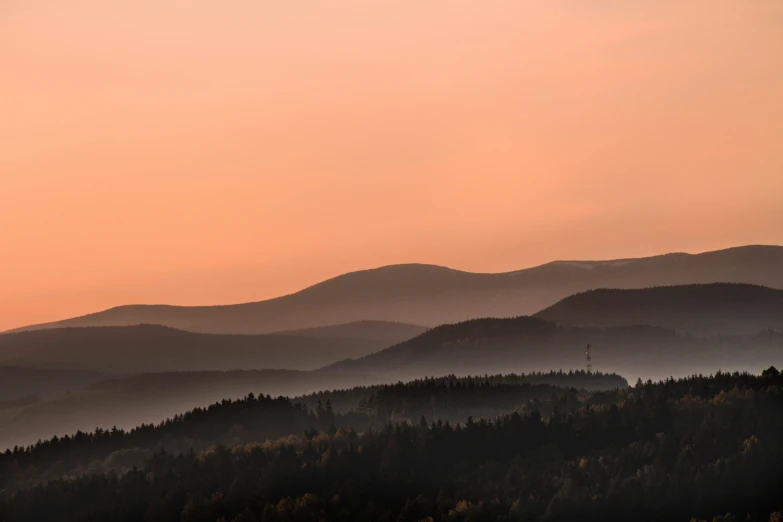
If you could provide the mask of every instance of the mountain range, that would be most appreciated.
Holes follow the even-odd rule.
[[[745,283],[783,289],[783,246],[746,246],[698,254],[675,253],[645,258],[604,261],[556,261],[532,268],[499,274],[471,273],[438,266],[415,264],[390,266],[346,274],[323,282],[293,294],[264,301],[233,305],[211,306],[129,305],[66,320],[24,327],[17,330],[93,326],[127,326],[141,324],[157,324],[188,331],[206,333],[258,334],[325,326],[365,320],[408,323],[430,327],[482,317],[513,317],[533,314],[572,294],[598,288],[616,288],[621,289],[717,282]]]
[[[194,333],[158,325],[111,326],[78,328],[74,327],[17,332],[0,335],[0,364],[55,369],[84,369],[125,374],[150,372],[248,369],[283,369],[306,370],[318,368],[343,358],[363,356],[414,336],[427,328],[396,323],[364,322],[298,332],[259,335]]]
[[[122,374],[173,371],[191,371],[253,369],[314,370],[344,359],[357,359],[391,346],[398,352],[407,350],[404,346],[416,346],[409,354],[419,365],[435,345],[443,344],[442,332],[451,332],[448,342],[457,342],[460,338],[456,333],[471,329],[464,337],[480,343],[499,329],[507,329],[515,335],[536,336],[542,329],[552,333],[559,327],[558,336],[541,341],[549,354],[567,331],[572,348],[607,335],[611,328],[624,327],[624,336],[632,332],[643,337],[632,341],[637,344],[647,341],[651,332],[667,332],[678,337],[752,336],[768,329],[783,330],[783,291],[754,285],[727,283],[713,283],[628,290],[608,289],[593,290],[568,297],[530,318],[519,319],[511,323],[500,322],[487,329],[481,321],[440,326],[433,330],[411,324],[368,321],[260,335],[193,333],[158,325],[148,325],[45,329],[0,335],[0,364],[66,370],[89,370]],[[459,363],[460,373],[470,369],[459,361],[499,356],[475,350],[473,354],[461,352],[457,361],[452,354],[443,354],[444,362],[433,361],[429,374],[452,369],[450,365]],[[550,359],[542,369],[581,367],[580,361]],[[359,372],[379,373],[377,368],[363,369]],[[414,372],[404,377],[418,377],[421,372]],[[577,330],[584,338],[573,339]],[[515,371],[530,371],[523,366]]]
[[[769,330],[750,336],[693,337],[655,326],[576,327],[557,325],[531,316],[507,319],[479,319],[434,328],[414,338],[360,358],[343,360],[313,371],[275,370],[153,372],[99,380],[63,396],[0,410],[0,446],[30,443],[38,438],[101,427],[110,428],[114,425],[128,427],[144,422],[157,422],[179,411],[231,397],[241,397],[249,392],[293,396],[323,390],[391,383],[429,376],[470,375],[585,369],[585,345],[592,344],[592,363],[595,371],[616,373],[633,382],[638,378],[661,379],[699,373],[742,370],[758,373],[771,365],[783,367],[783,333]],[[139,327],[73,329],[85,331],[118,334],[120,338]],[[204,335],[170,330],[176,335]],[[80,363],[89,364],[86,356]]]
[[[590,343],[594,370],[619,374],[630,380],[735,370],[758,371],[783,364],[783,247],[743,247],[697,255],[673,254],[641,259],[593,262],[556,262],[526,270],[501,274],[473,274],[427,265],[401,265],[347,274],[286,297],[244,305],[203,307],[129,306],[0,335],[0,441],[15,443],[121,421],[127,426],[161,419],[174,412],[249,392],[294,395],[325,389],[393,382],[431,376],[585,369],[585,347]]]
[[[591,345],[591,363],[596,370],[618,373],[631,380],[640,377],[658,379],[722,371],[760,371],[771,364],[779,367],[783,362],[783,332],[770,330],[747,336],[694,337],[656,326],[575,327],[558,325],[533,317],[478,319],[435,328],[415,338],[361,358],[341,361],[318,371],[356,375],[371,375],[384,380],[407,380],[429,375],[523,372],[578,369],[587,367],[586,346]]]

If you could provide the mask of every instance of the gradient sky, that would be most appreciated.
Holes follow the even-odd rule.
[[[401,262],[434,263],[472,271],[505,271],[559,259],[597,259],[707,250],[752,243],[783,244],[783,3],[778,0],[547,0],[422,1],[312,0],[307,2],[131,0],[1,0],[0,17],[0,329],[68,317],[127,303],[215,304],[257,300],[287,293],[342,272]]]

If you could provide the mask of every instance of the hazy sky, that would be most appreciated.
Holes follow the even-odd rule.
[[[0,5],[0,329],[68,317],[124,303],[213,304],[256,300],[286,293],[345,271],[403,262],[428,262],[474,271],[505,271],[561,258],[599,259],[680,251],[701,251],[749,243],[783,244],[783,2],[776,0],[545,0],[405,0],[217,1],[197,0],[1,0]]]

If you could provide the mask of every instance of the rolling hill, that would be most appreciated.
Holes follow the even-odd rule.
[[[349,375],[325,374],[287,370],[245,370],[231,371],[166,372],[143,374],[100,381],[79,392],[14,409],[0,410],[0,451],[16,444],[28,444],[40,438],[48,438],[56,434],[60,436],[82,430],[92,430],[97,426],[129,429],[142,423],[158,422],[181,412],[228,398],[240,398],[249,393],[294,396],[306,394],[325,389],[371,384],[368,379]]]
[[[417,336],[427,331],[427,327],[406,323],[366,320],[368,321],[357,321],[349,323],[277,332],[274,335],[289,335],[301,337],[310,337],[326,339],[362,339],[382,342],[391,345]]]
[[[646,325],[658,326],[679,332],[702,336],[719,335],[752,335],[769,328],[783,329],[783,291],[754,285],[722,283],[718,284],[691,285],[638,289],[604,289],[592,290],[571,296],[536,314],[535,317],[555,323],[572,326],[611,327],[615,326]]]
[[[479,319],[435,328],[415,338],[361,358],[341,361],[318,371],[373,375],[378,378],[406,380],[428,375],[524,372],[585,368],[585,346],[591,343],[594,368],[599,371],[618,373],[632,381],[639,377],[656,379],[730,370],[760,371],[771,365],[780,366],[783,361],[783,332],[765,332],[751,336],[724,336],[706,339],[681,335],[674,331],[652,326],[622,326],[606,328],[559,326],[534,317],[521,317],[510,319]]]
[[[558,261],[532,268],[500,274],[470,273],[432,265],[397,265],[346,274],[323,282],[293,294],[260,302],[221,306],[126,305],[73,319],[25,327],[20,330],[84,326],[126,326],[144,323],[157,324],[194,332],[258,334],[367,320],[412,323],[431,327],[481,317],[513,317],[534,313],[572,294],[596,288],[642,288],[655,286],[721,282],[747,283],[783,289],[783,246],[747,246],[693,255],[680,253],[644,258],[607,261]]]
[[[385,399],[395,395],[394,408],[399,412],[424,407],[429,415],[435,415],[430,393],[402,393],[406,387],[398,383],[381,384],[373,383],[361,376],[281,370],[254,370],[247,371],[174,372],[137,375],[101,381],[80,392],[65,397],[39,402],[10,411],[0,410],[0,454],[9,446],[30,444],[37,440],[74,433],[78,430],[89,431],[97,427],[130,429],[143,423],[156,423],[192,408],[243,397],[247,394],[296,397],[293,402],[303,404],[316,411],[318,402],[330,401],[338,413],[360,410],[362,402],[373,395],[388,408],[393,408]],[[618,375],[552,374],[489,377],[494,382],[512,386],[526,383],[532,386],[576,388],[596,391],[628,386],[627,381]],[[210,428],[229,433],[242,431],[235,423],[218,423]],[[484,408],[498,408],[499,403],[484,403]],[[419,383],[418,390],[427,392],[426,383]],[[171,437],[158,441],[163,444],[172,442]],[[555,390],[547,388],[545,397]],[[512,401],[512,408],[520,404]],[[193,439],[193,433],[186,438]]]
[[[80,391],[17,408],[0,410],[0,443],[10,445],[97,426],[129,427],[139,423],[159,420],[178,412],[225,398],[245,396],[248,392],[291,396],[311,393],[319,390],[390,383],[429,376],[544,372],[556,370],[584,369],[584,346],[592,343],[594,371],[620,374],[632,383],[638,378],[662,379],[671,376],[677,377],[698,373],[709,374],[718,371],[746,370],[757,373],[771,366],[783,367],[783,332],[766,332],[751,336],[723,336],[706,339],[684,336],[659,327],[643,326],[596,328],[559,326],[530,316],[510,319],[482,319],[434,328],[415,338],[361,358],[345,360],[313,371],[274,370],[173,372],[148,373],[99,381]]]
[[[11,401],[29,396],[36,396],[42,399],[58,396],[65,393],[85,389],[97,381],[111,377],[111,374],[79,370],[65,370],[30,368],[13,366],[0,366],[0,401]]]
[[[319,336],[312,332],[307,335],[284,334],[272,335],[226,335],[193,333],[157,325],[137,325],[133,326],[46,329],[0,335],[0,364],[55,369],[76,369],[118,373],[134,373],[194,370],[273,369],[289,369],[306,370],[316,368],[347,357],[359,357],[390,345],[387,339],[348,338]],[[408,337],[394,337],[387,331],[388,336],[400,340]],[[411,328],[401,328],[410,334]]]

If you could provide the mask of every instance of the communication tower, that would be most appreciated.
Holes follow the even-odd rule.
[[[592,364],[591,345],[587,344],[585,351],[586,367],[587,373],[592,373]]]

